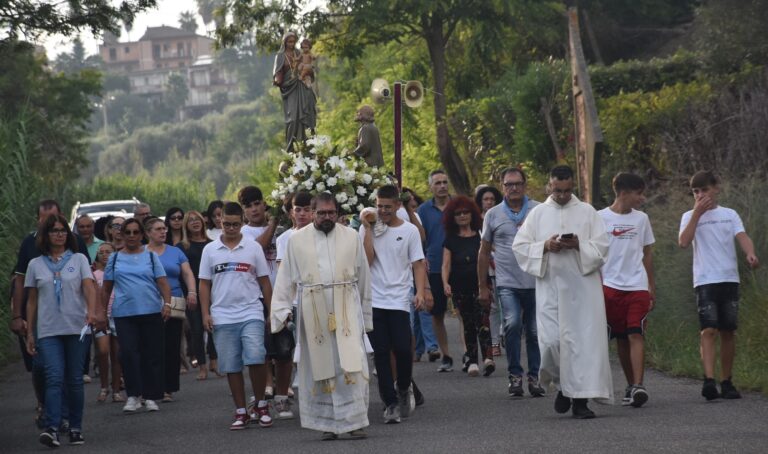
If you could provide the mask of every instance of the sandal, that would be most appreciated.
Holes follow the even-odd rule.
[[[125,402],[125,398],[123,396],[120,392],[113,392],[112,397],[112,402]]]
[[[165,392],[163,397],[162,402],[166,403],[173,402],[173,398],[171,393],[169,393]]]
[[[206,380],[207,378],[207,371],[204,367],[200,369],[200,371],[196,377],[196,380],[201,380],[199,381]]]
[[[106,401],[109,392],[107,388],[101,388],[99,393],[97,397],[97,402],[102,402]]]

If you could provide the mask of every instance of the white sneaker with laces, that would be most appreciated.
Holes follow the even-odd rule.
[[[141,406],[141,403],[138,397],[130,396],[129,396],[126,403],[123,408],[124,413],[125,412],[134,412],[138,410]]]
[[[145,406],[148,412],[149,411],[159,411],[159,408],[157,404],[154,400],[149,400],[148,398],[145,402]]]
[[[473,363],[469,365],[468,372],[468,376],[473,377],[477,377],[479,374],[479,368],[477,364]]]

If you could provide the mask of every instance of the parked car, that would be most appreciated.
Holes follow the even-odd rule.
[[[130,200],[114,200],[84,203],[77,202],[72,209],[70,222],[73,229],[76,219],[83,214],[87,214],[96,221],[102,217],[111,216],[133,217],[133,214],[137,206],[141,203],[137,198],[134,197]]]

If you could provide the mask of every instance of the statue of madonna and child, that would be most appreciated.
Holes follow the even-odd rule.
[[[317,102],[315,87],[316,57],[311,53],[312,44],[310,40],[304,39],[301,43],[301,49],[297,48],[298,36],[295,32],[288,32],[283,37],[281,47],[275,58],[273,70],[273,85],[279,87],[282,99],[285,119],[285,129],[286,151],[292,151],[294,143],[303,142],[309,137],[315,135],[315,131],[317,116],[316,106]]]

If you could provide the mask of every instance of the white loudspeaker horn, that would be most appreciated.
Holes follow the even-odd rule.
[[[422,83],[418,81],[409,81],[405,84],[404,93],[404,100],[406,105],[411,108],[416,108],[420,106],[423,102],[424,98],[424,89]]]
[[[388,83],[385,79],[377,78],[372,82],[371,89],[371,97],[375,102],[380,104],[383,103],[391,98],[391,91]]]

